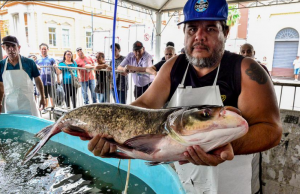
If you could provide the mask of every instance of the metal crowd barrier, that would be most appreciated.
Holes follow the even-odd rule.
[[[48,96],[48,107],[41,111],[42,115],[48,113],[50,118],[58,119],[61,115],[70,110],[87,104],[98,103],[116,103],[114,92],[112,71],[104,69],[102,70],[98,70],[75,67],[59,67],[60,71],[56,72],[54,66],[47,66],[45,67],[41,67],[40,74],[41,72],[41,77],[47,85],[47,89],[50,93],[51,99]],[[115,73],[119,103],[129,104],[135,100],[134,89],[135,88],[131,72],[126,76],[123,75],[125,71],[120,71],[116,70]],[[75,88],[73,80],[70,82],[66,82],[65,73],[71,71],[78,76],[81,86],[80,88]],[[150,75],[147,73],[137,73],[137,80],[142,79],[147,81],[147,77],[150,83]],[[37,98],[37,103],[39,103],[40,97],[39,95]],[[88,79],[87,76],[92,76],[92,80]],[[141,92],[145,92],[142,87]],[[53,107],[51,102],[51,101],[53,101]],[[88,80],[89,84],[87,84],[87,80]]]
[[[300,93],[299,86],[300,88],[300,83],[292,81],[287,81],[283,80],[281,81],[274,81],[273,83],[277,98],[279,108],[282,110],[291,110],[300,111],[300,100],[299,95],[300,97]]]

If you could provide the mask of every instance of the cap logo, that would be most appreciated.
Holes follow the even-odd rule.
[[[137,42],[139,43],[136,43],[136,46],[141,47],[142,46],[141,43]]]
[[[207,9],[209,5],[208,0],[198,0],[197,2],[196,0],[195,6],[196,7],[194,7],[197,12],[204,12],[206,9],[207,11]]]

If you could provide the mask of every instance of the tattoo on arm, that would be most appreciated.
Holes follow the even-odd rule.
[[[266,83],[268,78],[267,79],[267,75],[265,71],[264,73],[265,70],[262,68],[258,67],[258,65],[254,63],[251,63],[250,66],[245,72],[250,78],[251,79],[255,81],[259,84],[261,84],[261,85]]]

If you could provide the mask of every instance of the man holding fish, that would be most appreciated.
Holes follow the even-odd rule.
[[[258,169],[254,169],[252,165],[258,158],[257,153],[271,148],[279,144],[281,137],[282,129],[279,112],[272,82],[269,76],[257,62],[252,59],[243,57],[224,50],[226,39],[230,29],[226,24],[228,13],[228,6],[225,0],[189,0],[184,7],[185,20],[178,25],[184,24],[184,33],[185,53],[174,57],[165,63],[154,81],[146,92],[131,105],[155,109],[161,108],[169,100],[169,107],[197,105],[206,105],[233,106],[241,110],[241,114],[247,121],[249,125],[249,130],[247,134],[240,138],[208,153],[204,152],[200,146],[190,146],[184,153],[187,162],[175,163],[176,170],[187,193],[241,193],[246,194],[259,193],[260,189],[258,178]],[[106,141],[107,135],[98,135],[89,142],[88,148],[95,155],[104,157],[106,154],[115,152],[115,147]]]

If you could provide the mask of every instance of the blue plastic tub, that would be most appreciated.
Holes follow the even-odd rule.
[[[184,194],[185,192],[175,171],[168,165],[160,165],[151,167],[147,166],[143,160],[132,160],[130,173],[136,176],[143,181],[154,190],[157,194],[180,194]],[[0,114],[0,128],[11,128],[25,131],[30,133],[35,134],[40,131],[44,127],[52,124],[54,122],[32,116],[22,115],[18,115]],[[88,141],[83,141],[76,137],[64,133],[60,133],[51,138],[52,141],[60,143],[96,158],[106,163],[110,164],[114,166],[118,166],[119,160],[117,159],[106,159],[94,156],[87,148]],[[128,165],[128,161],[123,159],[119,167],[127,172]]]

